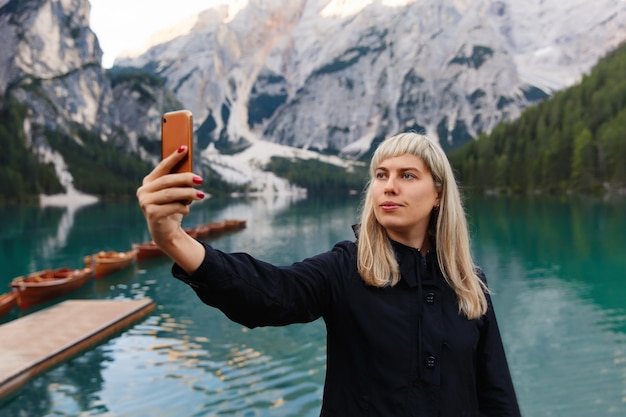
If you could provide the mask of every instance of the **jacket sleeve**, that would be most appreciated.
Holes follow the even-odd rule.
[[[487,293],[488,310],[485,316],[483,330],[478,348],[477,368],[478,390],[480,416],[489,417],[520,417],[521,415],[500,333],[490,296]]]
[[[288,266],[278,266],[256,259],[245,253],[234,253],[228,254],[215,249],[201,241],[205,248],[205,257],[199,268],[189,276],[176,263],[172,268],[172,274],[192,287],[200,299],[205,303],[219,309],[232,320],[250,328],[261,326],[275,326],[313,321],[320,317],[328,306],[331,290],[329,285],[341,275],[341,264],[344,251],[339,243],[330,251]]]

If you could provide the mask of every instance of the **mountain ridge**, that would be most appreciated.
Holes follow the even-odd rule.
[[[354,151],[356,142],[365,142],[411,125],[441,139],[443,145],[454,146],[493,128],[500,121],[518,117],[522,109],[577,81],[605,51],[615,47],[626,35],[626,29],[620,17],[626,14],[623,3],[608,0],[600,4],[515,1],[454,1],[432,2],[401,1],[393,2],[363,0],[349,3],[326,0],[298,0],[285,5],[279,2],[249,0],[219,23],[213,11],[202,12],[214,20],[184,36],[154,47],[137,59],[116,61],[117,64],[153,68],[194,112],[199,124],[207,120],[216,127],[208,136],[214,142],[226,134],[232,143],[247,137],[253,125],[261,139],[298,147],[341,151],[347,146]],[[273,100],[274,108],[260,117],[252,118],[248,111],[255,103],[255,94]],[[337,101],[346,106],[358,98],[358,103],[346,110],[331,108]],[[561,29],[560,19],[576,22],[575,31],[567,27]],[[219,113],[224,106],[228,108],[229,120]],[[212,90],[198,96],[199,90]]]
[[[615,195],[626,195],[626,125],[626,83],[623,78],[626,71],[626,41],[617,48],[602,58],[589,74],[585,75],[580,83],[563,90],[534,107],[526,110],[518,119],[498,125],[490,134],[482,134],[479,139],[449,153],[448,157],[465,189],[480,193],[501,194],[527,193],[532,194],[591,194],[602,195],[606,198]]]
[[[351,166],[385,136],[409,128],[437,137],[447,149],[469,141],[505,120],[516,119],[522,111],[582,76],[596,60],[626,37],[626,3],[618,0],[599,0],[591,5],[577,0],[564,5],[557,1],[462,1],[362,0],[354,3],[331,0],[296,0],[288,2],[252,0],[232,2],[230,9],[212,9],[202,12],[192,32],[154,47],[134,60],[121,60],[108,72],[101,67],[102,51],[90,26],[88,0],[0,0],[0,38],[7,47],[0,50],[0,88],[3,107],[14,100],[26,107],[23,121],[26,152],[31,152],[42,161],[54,160],[57,174],[66,190],[74,186],[73,167],[65,163],[64,149],[55,149],[48,141],[46,132],[59,132],[81,146],[86,131],[125,154],[153,163],[158,159],[159,122],[162,112],[184,107],[194,111],[199,173],[224,171],[223,178],[249,178],[246,188],[257,191],[290,192],[292,186],[279,179],[265,179],[263,147],[281,149],[275,153],[292,158],[319,158],[340,166]],[[132,77],[131,72],[114,82],[113,74],[126,71],[123,65],[141,75]]]

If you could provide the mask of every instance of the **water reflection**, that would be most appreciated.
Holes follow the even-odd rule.
[[[626,263],[622,254],[626,235],[615,231],[626,231],[622,203],[614,205],[590,200],[521,199],[484,198],[473,200],[468,208],[474,227],[474,248],[480,263],[487,272],[491,286],[495,290],[494,301],[503,329],[503,335],[523,411],[526,416],[555,416],[623,415],[626,408],[626,306],[623,301],[626,297]]]
[[[3,267],[4,273],[0,279],[0,284],[4,285],[11,281],[5,277],[21,275],[29,271],[37,257],[40,241],[52,239],[56,232],[56,228],[63,214],[63,210],[55,209],[41,210],[37,207],[26,207],[0,206],[0,216],[2,224],[0,231],[0,263]]]
[[[325,328],[321,321],[310,324],[248,330],[226,319],[221,313],[202,304],[190,288],[171,277],[168,258],[157,258],[96,281],[75,293],[73,297],[121,299],[151,297],[158,304],[152,316],[105,343],[32,380],[10,400],[0,404],[1,416],[148,416],[152,417],[237,415],[254,416],[318,416],[325,370]],[[622,251],[626,244],[626,202],[617,203],[582,200],[478,198],[468,201],[474,253],[488,276],[522,410],[526,417],[577,417],[622,415],[626,404],[626,261]],[[340,240],[353,238],[350,226],[357,221],[358,197],[351,200],[209,200],[195,206],[185,222],[190,225],[228,218],[247,218],[248,226],[242,230],[210,241],[224,251],[246,251],[271,262],[285,264],[325,250]],[[83,254],[106,248],[117,250],[148,238],[144,220],[134,203],[112,205],[100,204],[77,211],[62,243],[46,254],[52,259],[38,259],[38,265],[81,259]],[[34,213],[36,221],[14,214],[0,230],[2,246],[19,246],[17,263],[43,256],[36,239],[58,237],[64,214],[57,210]],[[30,230],[30,239],[21,239],[20,227]]]
[[[102,250],[128,250],[134,241],[142,241],[149,238],[141,212],[134,202],[116,204],[113,210],[111,204],[103,203],[89,206],[68,208],[28,206],[22,207],[0,206],[0,215],[2,226],[0,233],[0,262],[4,272],[0,278],[0,285],[7,285],[13,277],[48,268],[55,268],[66,266],[74,268],[82,266],[83,256]]]
[[[476,250],[496,246],[503,250],[498,262],[501,268],[513,260],[519,260],[519,268],[530,272],[526,278],[532,280],[545,276],[532,271],[551,271],[562,280],[586,287],[586,295],[606,310],[623,310],[625,306],[626,288],[626,258],[623,251],[626,246],[626,218],[623,214],[626,202],[622,200],[607,202],[593,199],[521,198],[490,198],[485,197],[471,199],[468,208]],[[626,333],[626,327],[622,326],[620,330]]]
[[[56,233],[45,238],[38,240],[39,248],[36,255],[45,258],[53,258],[60,248],[62,248],[66,246],[70,232],[74,224],[75,214],[82,207],[71,206],[60,210],[64,211],[58,223]]]
[[[15,417],[51,415],[53,409],[64,410],[53,415],[77,415],[83,410],[94,410],[98,408],[98,393],[103,389],[104,381],[100,372],[104,363],[113,359],[106,357],[106,353],[102,348],[98,347],[50,371],[35,379],[28,387],[28,396],[18,395],[4,400],[9,403],[0,409],[3,417]]]

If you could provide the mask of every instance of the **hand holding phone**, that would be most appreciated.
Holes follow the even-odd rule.
[[[162,159],[170,155],[182,146],[187,146],[188,151],[185,157],[172,169],[171,173],[192,172],[193,165],[192,150],[193,125],[192,114],[189,110],[177,110],[179,111],[168,112],[163,115],[161,119],[161,155]]]

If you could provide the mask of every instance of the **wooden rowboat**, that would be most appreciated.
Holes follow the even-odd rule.
[[[17,305],[18,296],[17,291],[13,291],[6,293],[0,295],[0,318],[1,318],[10,313]]]
[[[224,221],[219,221],[217,222],[212,222],[208,223],[209,229],[210,230],[209,234],[216,234],[225,231],[226,227],[226,222]]]
[[[217,235],[224,232],[241,229],[246,227],[247,220],[230,219],[217,222],[213,222],[197,225],[191,228],[185,228],[184,231],[192,237],[198,239],[200,239],[213,234]],[[152,241],[148,242],[142,243],[136,243],[132,245],[133,249],[137,251],[136,258],[137,262],[157,257],[163,256],[166,254]]]
[[[197,238],[202,238],[211,235],[218,235],[222,233],[241,229],[246,227],[246,220],[232,219],[227,219],[222,221],[216,222],[211,222],[206,224],[202,224],[195,227],[196,235]]]
[[[217,222],[212,222],[207,224],[209,231],[208,235],[219,235],[230,232],[245,228],[247,223],[247,220],[231,219],[227,219]]]
[[[92,255],[84,257],[84,262],[86,266],[94,268],[95,274],[95,278],[100,278],[128,267],[135,261],[137,252],[134,248],[127,252],[107,251],[102,251]]]
[[[17,301],[19,308],[27,308],[43,302],[57,298],[77,289],[84,285],[91,279],[93,270],[89,267],[81,269],[71,269],[66,267],[62,267],[57,269],[48,269],[32,273],[26,276],[17,277],[13,279],[10,285],[13,290],[17,292]]]
[[[133,249],[137,251],[136,255],[136,259],[138,262],[141,261],[157,257],[163,256],[166,254],[152,241],[150,242],[140,243],[136,243],[132,245]]]
[[[210,234],[211,230],[211,226],[208,224],[201,224],[194,227],[195,234],[195,238],[201,238],[205,237]]]
[[[241,229],[246,227],[247,221],[244,219],[228,219],[224,221],[226,230],[236,230]]]

